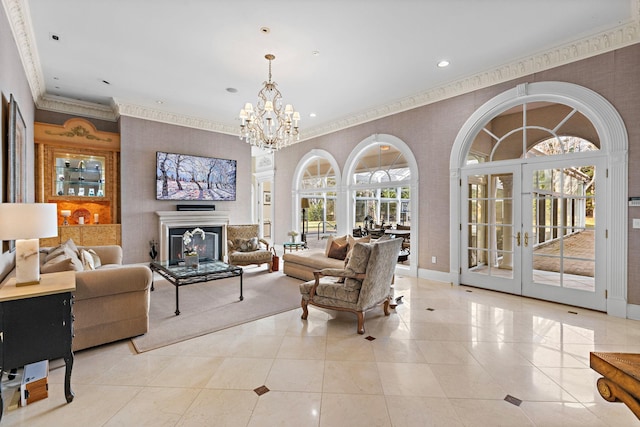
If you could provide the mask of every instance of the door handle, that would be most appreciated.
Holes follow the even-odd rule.
[[[524,237],[524,246],[527,247],[528,245],[529,235],[528,237],[528,232],[525,232]]]
[[[520,246],[521,242],[521,239],[520,232],[517,232],[516,238],[517,244],[517,246]]]

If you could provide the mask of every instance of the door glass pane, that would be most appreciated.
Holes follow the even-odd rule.
[[[511,278],[513,274],[513,225],[513,174],[498,174],[476,175],[468,177],[468,216],[467,230],[468,236],[467,249],[469,270],[479,274]]]
[[[594,214],[595,200],[595,166],[572,167],[538,170],[533,171],[532,206],[532,229],[534,230],[532,255],[533,275],[535,283],[583,290],[593,292],[595,288],[594,280],[595,274],[595,218]]]

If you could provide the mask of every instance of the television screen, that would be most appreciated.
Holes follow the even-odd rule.
[[[156,179],[156,199],[163,200],[235,201],[236,199],[236,160],[232,160],[162,152],[157,152]]]

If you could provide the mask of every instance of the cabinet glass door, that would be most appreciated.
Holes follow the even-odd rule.
[[[54,177],[55,186],[53,186],[54,196],[81,197],[105,197],[105,158],[98,156],[69,155],[55,158]]]

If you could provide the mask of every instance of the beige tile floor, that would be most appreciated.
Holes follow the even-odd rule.
[[[76,353],[72,379],[75,401],[66,405],[63,393],[63,362],[51,362],[49,398],[25,407],[4,412],[3,426],[33,426],[329,426],[628,426],[640,424],[624,404],[604,402],[596,390],[597,373],[589,368],[589,351],[640,352],[640,322],[611,317],[601,313],[467,287],[457,287],[421,279],[397,277],[395,295],[404,295],[404,302],[387,318],[378,309],[368,313],[365,336],[355,334],[355,316],[310,308],[309,321],[301,321],[299,309],[142,354],[135,354],[129,340]],[[5,384],[5,405],[14,390],[17,380]],[[517,406],[504,400],[507,394],[523,401]],[[259,396],[253,390],[264,385],[271,391]]]

